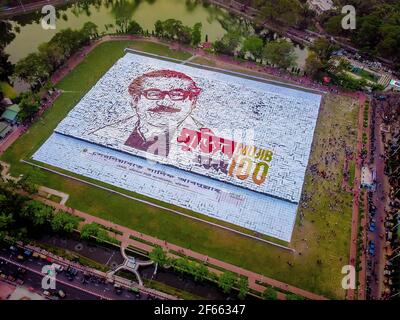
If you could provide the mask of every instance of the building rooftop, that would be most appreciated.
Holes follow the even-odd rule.
[[[308,2],[311,6],[315,8],[316,6],[321,11],[327,11],[332,9],[333,7],[333,1],[331,0],[308,0]]]
[[[1,119],[8,120],[6,121],[14,122],[17,120],[17,116],[20,111],[20,109],[18,105],[14,104],[14,105],[7,107],[6,109],[1,116]]]
[[[12,129],[12,128],[8,123],[4,122],[0,122],[0,138],[4,138]]]

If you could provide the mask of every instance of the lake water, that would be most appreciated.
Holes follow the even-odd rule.
[[[4,49],[10,56],[11,62],[16,62],[30,53],[35,52],[40,44],[48,41],[59,31],[66,28],[77,29],[81,28],[85,22],[92,21],[97,25],[100,33],[115,32],[117,28],[116,21],[130,19],[136,20],[144,30],[153,30],[155,21],[172,18],[181,20],[183,24],[191,26],[198,22],[202,22],[202,42],[207,34],[209,41],[213,41],[223,36],[226,32],[226,26],[230,26],[235,23],[227,12],[213,5],[206,5],[194,0],[94,0],[90,1],[81,1],[57,8],[56,30],[44,30],[41,25],[41,15],[40,11],[17,17],[11,21],[16,32],[16,38]],[[296,46],[296,52],[299,66],[303,66],[307,51]]]

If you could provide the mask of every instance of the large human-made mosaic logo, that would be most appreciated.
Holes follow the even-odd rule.
[[[261,233],[289,241],[294,224],[321,100],[320,95],[270,83],[253,78],[165,60],[129,52],[110,68],[59,124],[52,135],[33,156],[34,160],[178,206]]]
[[[156,70],[141,75],[133,80],[130,84],[128,90],[132,99],[131,104],[135,115],[120,120],[119,124],[124,125],[131,119],[136,119],[133,130],[125,141],[124,145],[159,156],[172,157],[177,153],[171,153],[172,139],[178,143],[182,152],[191,152],[195,155],[192,159],[195,166],[200,166],[207,170],[215,170],[240,180],[251,179],[255,184],[259,185],[265,182],[269,168],[269,164],[272,159],[272,151],[248,145],[215,135],[211,129],[200,127],[200,122],[194,118],[192,114],[196,106],[197,99],[202,91],[191,77],[181,72],[170,70]],[[111,123],[112,126],[118,125],[118,123]],[[98,129],[104,130],[105,126]]]

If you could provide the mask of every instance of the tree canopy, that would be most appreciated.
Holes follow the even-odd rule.
[[[55,215],[51,222],[52,229],[56,232],[65,232],[69,233],[73,232],[73,230],[78,228],[79,222],[81,220],[77,217],[67,213],[63,211],[61,211],[56,214]]]
[[[277,300],[277,291],[270,286],[268,286],[264,291],[262,297],[266,300]]]
[[[74,53],[85,44],[89,42],[93,37],[97,36],[97,27],[93,22],[88,22],[79,30],[73,30],[69,28],[61,30],[54,35],[49,42],[39,45],[38,51],[30,54],[16,63],[13,76],[21,79],[27,82],[34,91],[41,87],[51,74],[55,70]]]
[[[226,271],[220,275],[218,282],[219,286],[223,291],[225,293],[229,293],[232,289],[235,284],[236,280],[236,276],[232,272]]]
[[[21,99],[19,104],[20,110],[19,114],[18,112],[18,117],[19,121],[24,122],[28,121],[28,122],[32,121],[32,120],[38,111],[40,107],[39,98],[37,95],[30,92],[25,92],[27,93],[22,93],[20,97]]]
[[[241,39],[241,35],[234,31],[230,31],[225,34],[221,39],[217,40],[213,43],[213,47],[216,52],[229,55],[232,55],[238,47],[240,43]]]
[[[158,20],[155,23],[155,31],[156,35],[170,40],[175,40],[180,42],[184,44],[192,44],[197,45],[201,40],[201,24],[197,23],[194,25],[193,30],[191,27],[183,25],[182,21],[175,19],[168,19],[164,21]],[[194,35],[195,39],[192,39]]]
[[[167,264],[168,263],[168,259],[164,250],[159,246],[157,246],[150,252],[149,257],[150,259],[156,263],[158,263],[161,267]]]
[[[301,3],[297,0],[277,0],[273,1],[265,1],[265,3],[261,9],[263,18],[283,26],[293,26],[298,24],[301,19],[302,7]]]
[[[277,39],[279,40],[272,41],[267,43],[264,49],[263,55],[266,60],[273,64],[285,69],[295,65],[296,57],[294,50],[294,45],[290,42],[284,39]]]
[[[355,30],[343,30],[341,23],[342,14],[340,11],[341,6],[337,6],[337,10],[323,22],[326,31],[333,35],[339,35],[348,37],[356,47],[360,48],[365,53],[375,56],[381,56],[387,58],[392,59],[396,62],[400,62],[400,50],[397,49],[400,47],[400,2],[385,0],[381,1],[373,0],[338,0],[341,5],[353,5],[357,10],[357,26]]]
[[[264,44],[262,39],[256,36],[251,36],[247,38],[246,38],[243,44],[242,49],[243,54],[245,54],[248,52],[252,54],[255,59],[261,59],[262,57],[263,50]]]
[[[21,212],[21,216],[27,219],[33,223],[33,225],[39,226],[44,224],[52,219],[54,210],[50,207],[36,200],[30,200],[25,203],[25,204]]]
[[[244,300],[248,293],[249,289],[248,283],[248,279],[244,277],[240,277],[237,283],[238,289],[239,287],[239,292],[238,297],[240,300]]]

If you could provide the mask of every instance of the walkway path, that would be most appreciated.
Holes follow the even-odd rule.
[[[21,179],[19,178],[14,177],[9,174],[10,165],[9,164],[2,161],[0,161],[0,169],[1,169],[0,173],[1,179],[5,182],[10,181],[17,182]]]
[[[15,128],[8,136],[1,140],[0,145],[0,155],[9,147],[23,134],[26,129],[24,126],[19,126]]]
[[[41,193],[42,193],[46,195],[46,198],[50,198],[51,195],[53,195],[61,198],[60,204],[66,204],[67,200],[69,199],[69,195],[60,191],[43,186],[40,186],[38,190],[40,194]]]
[[[189,58],[183,61],[181,64],[183,64],[183,65],[187,63],[192,61],[194,59],[198,57],[196,54],[194,55],[193,55]]]

